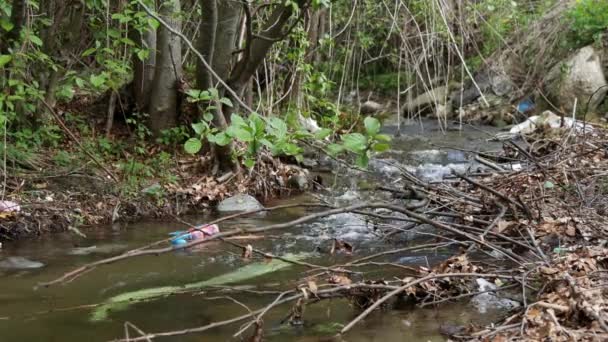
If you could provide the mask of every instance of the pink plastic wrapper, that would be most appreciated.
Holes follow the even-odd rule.
[[[21,208],[20,207],[16,202],[8,201],[0,201],[0,212],[20,212]]]
[[[191,239],[194,240],[204,239],[206,237],[214,235],[220,232],[219,228],[217,225],[213,224],[214,225],[205,225],[196,227],[189,230]]]

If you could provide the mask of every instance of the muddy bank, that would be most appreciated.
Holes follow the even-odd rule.
[[[137,187],[135,191],[124,192],[124,188],[131,186],[127,180],[114,182],[98,170],[90,169],[84,171],[52,176],[16,175],[9,180],[9,186],[16,184],[6,199],[19,204],[19,211],[5,213],[0,220],[0,242],[10,241],[69,230],[80,235],[79,230],[90,226],[123,222],[130,222],[146,218],[170,218],[182,215],[211,211],[223,200],[237,194],[249,194],[263,201],[278,197],[288,196],[303,190],[290,184],[292,178],[303,173],[302,168],[277,161],[268,164],[261,161],[251,172],[238,175],[229,173],[216,177],[209,175],[204,169],[205,158],[188,158],[179,161],[180,167],[169,170],[177,179],[170,183],[149,179],[146,186]],[[47,170],[46,173],[54,173],[59,171]],[[184,164],[191,166],[184,168]]]

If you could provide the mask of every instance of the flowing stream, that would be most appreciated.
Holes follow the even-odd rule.
[[[204,288],[202,293],[185,293],[132,304],[118,310],[111,310],[100,319],[95,319],[95,312],[100,308],[87,305],[103,303],[116,295],[142,289],[195,283],[233,273],[261,261],[242,261],[239,249],[213,242],[195,250],[135,258],[100,267],[67,284],[48,288],[35,288],[38,283],[51,280],[78,266],[165,238],[169,232],[183,228],[180,224],[169,221],[146,221],[127,225],[121,224],[85,229],[86,239],[69,233],[54,234],[37,239],[6,243],[0,255],[0,341],[105,341],[124,337],[124,322],[128,321],[148,333],[196,327],[248,313],[245,308],[226,298],[230,296],[253,309],[262,308],[278,296],[272,292],[293,288],[307,269],[291,266],[268,272],[234,282],[221,281],[213,287]],[[442,133],[434,120],[404,125],[401,136],[395,138],[392,150],[371,162],[372,175],[364,176],[353,171],[324,175],[325,183],[332,187],[327,192],[303,195],[273,202],[272,204],[307,202],[319,198],[337,204],[346,204],[383,195],[370,194],[363,190],[374,184],[388,185],[400,176],[395,163],[429,180],[439,179],[455,168],[473,167],[470,154],[459,150],[498,150],[501,146],[486,142],[487,133],[477,128],[450,129]],[[292,254],[305,255],[308,262],[325,265],[343,262],[407,244],[414,245],[425,238],[413,236],[394,242],[384,242],[376,235],[374,222],[352,214],[343,214],[283,231],[270,232],[261,239],[249,241],[255,248],[279,255]],[[499,309],[482,314],[466,301],[422,308],[404,305],[373,314],[351,331],[344,340],[352,341],[445,341],[438,328],[442,324],[466,325],[470,323],[485,324],[503,313]],[[266,341],[326,341],[358,313],[346,300],[328,300],[307,306],[302,326],[294,326],[280,323],[288,315],[291,305],[283,305],[269,312],[264,318]],[[294,219],[310,212],[300,207],[234,220],[221,225],[221,230],[265,225]],[[240,328],[238,323],[197,334],[162,339],[158,341],[227,341]],[[450,255],[449,249],[432,252],[407,254],[384,260],[412,266],[436,264]],[[346,240],[355,246],[354,256],[340,255],[330,256],[327,252],[334,237]],[[393,269],[375,267],[364,270],[366,279],[390,279],[401,273]],[[190,222],[203,223],[218,215],[185,217]],[[241,292],[225,292],[218,287],[240,285]],[[386,133],[395,134],[395,126],[389,125],[384,128]],[[438,149],[447,146],[458,150]]]

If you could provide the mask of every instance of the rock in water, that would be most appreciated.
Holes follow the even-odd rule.
[[[522,306],[519,302],[506,298],[502,298],[498,296],[495,292],[486,292],[474,296],[471,300],[472,304],[477,308],[480,313],[485,313],[489,310],[495,309],[500,310],[508,310]],[[479,287],[479,291],[489,291],[498,289],[496,285],[482,278],[478,278],[476,281]]]
[[[376,114],[381,111],[384,108],[381,104],[374,101],[368,100],[361,105],[360,113],[364,115],[371,115]]]
[[[223,200],[218,206],[217,210],[221,212],[229,212],[248,211],[262,209],[263,205],[258,202],[254,197],[247,194],[239,194]]]
[[[35,269],[44,267],[45,266],[42,262],[33,261],[23,257],[16,256],[14,257],[9,257],[1,261],[0,262],[0,268],[13,269]]]
[[[557,100],[557,105],[570,112],[573,110],[575,99],[577,99],[577,108],[583,110],[592,95],[588,110],[592,112],[596,110],[607,94],[608,88],[599,89],[608,84],[605,77],[599,54],[592,46],[587,46],[579,50],[568,60],[555,66],[549,73],[545,82],[549,88],[549,93]]]

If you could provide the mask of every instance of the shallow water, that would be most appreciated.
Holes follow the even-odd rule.
[[[150,287],[171,286],[196,282],[234,271],[248,263],[240,259],[241,250],[216,243],[205,244],[204,249],[128,259],[119,263],[103,266],[65,285],[48,288],[35,288],[38,283],[51,280],[80,265],[166,238],[168,233],[184,227],[176,222],[148,221],[134,224],[92,228],[84,231],[86,239],[67,233],[6,244],[0,254],[0,259],[17,256],[44,263],[45,267],[38,269],[16,270],[0,269],[0,341],[103,341],[124,337],[124,322],[129,321],[146,332],[158,332],[199,326],[247,313],[244,308],[225,298],[210,300],[205,298],[231,296],[253,309],[264,307],[274,299],[276,295],[245,293],[223,293],[217,289],[206,289],[204,295],[183,294],[132,305],[125,311],[111,312],[107,321],[90,322],[92,308],[80,306],[99,303],[121,293]],[[304,252],[313,253],[307,262],[329,265],[365,256],[395,246],[377,240],[374,222],[352,214],[343,214],[287,230],[269,233],[259,240],[238,242],[253,244],[256,248],[277,254]],[[350,341],[444,341],[438,330],[439,324],[486,324],[501,312],[480,314],[467,302],[422,309],[406,307],[375,313],[353,329],[344,339]],[[330,300],[311,305],[306,308],[303,326],[295,327],[279,324],[290,311],[290,306],[280,306],[265,315],[266,341],[323,341],[335,334],[338,324],[345,324],[358,313],[346,300]],[[408,136],[396,139],[393,152],[381,158],[391,158],[405,166],[416,168],[426,164],[441,165],[468,162],[468,156],[444,152],[418,152],[436,148],[432,144],[448,139],[452,147],[475,149],[488,147],[478,133],[468,132],[448,138],[436,130],[416,131],[410,126]],[[295,288],[293,281],[303,276],[306,268],[290,267],[243,282],[253,290],[278,291]],[[221,225],[222,231],[237,227],[252,227],[291,220],[307,213],[305,209],[296,208],[240,219]],[[313,194],[335,203],[351,203],[370,196],[357,188],[360,178],[353,182],[341,182],[331,193]],[[199,334],[160,339],[160,341],[227,341],[239,327],[238,323]],[[430,254],[420,253],[403,254],[384,260],[413,265],[432,265],[448,257],[450,250]],[[354,256],[330,256],[326,252],[335,236],[355,244]],[[399,271],[377,268],[363,270],[367,280],[399,276]],[[312,194],[273,203],[310,202]],[[184,219],[198,223],[209,221],[212,217],[192,216]],[[388,177],[378,172],[379,179]]]

